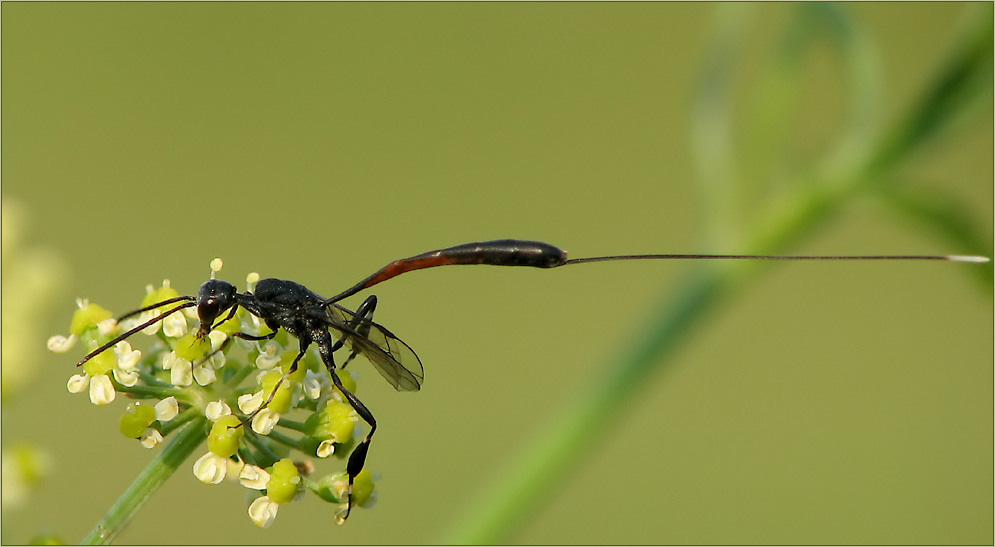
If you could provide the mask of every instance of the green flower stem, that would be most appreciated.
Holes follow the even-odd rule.
[[[197,448],[207,436],[206,419],[200,418],[194,420],[168,441],[159,453],[113,505],[103,518],[81,542],[86,545],[109,544],[130,521],[152,495]]]
[[[173,384],[159,379],[154,375],[143,369],[139,373],[141,381],[148,385],[165,388],[174,388]],[[159,361],[158,357],[151,362]]]
[[[183,389],[171,386],[167,387],[160,387],[137,384],[133,386],[124,386],[116,383],[117,391],[131,394],[145,398],[152,398],[163,399],[172,396],[177,397],[177,399],[185,399],[185,392]]]
[[[249,443],[257,449],[261,455],[265,457],[268,461],[268,463],[259,461],[254,458],[252,462],[262,467],[267,467],[273,464],[271,463],[277,461],[282,458],[274,449],[273,442],[268,439],[264,439],[263,436],[253,435],[247,435],[246,437]]]
[[[303,433],[307,433],[307,427],[305,422],[301,421],[293,420],[283,417],[281,417],[278,424],[282,427]]]
[[[158,429],[164,437],[191,421],[194,420],[203,415],[201,409],[194,407],[190,407],[180,413],[171,420],[162,423]]]
[[[309,443],[306,437],[298,439],[285,435],[274,429],[268,435],[268,437],[290,448],[298,450],[307,454],[309,447],[313,448],[315,443]]]
[[[238,368],[236,373],[229,377],[225,377],[224,381],[226,385],[237,386],[246,378],[251,374],[258,371],[258,369],[254,367],[249,366],[247,367],[242,367]],[[250,364],[256,360],[253,358],[249,360]]]

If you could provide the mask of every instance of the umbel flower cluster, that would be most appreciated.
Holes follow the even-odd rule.
[[[301,498],[308,490],[337,506],[335,518],[341,525],[347,512],[348,478],[345,470],[313,479],[311,458],[344,458],[353,448],[359,417],[333,384],[313,346],[292,374],[288,372],[298,352],[297,340],[281,330],[272,340],[257,342],[230,336],[237,331],[258,336],[273,332],[261,320],[240,308],[233,318],[217,326],[207,337],[196,337],[198,322],[196,307],[189,307],[154,324],[85,362],[67,382],[70,393],[87,393],[94,405],[108,405],[121,395],[131,400],[120,420],[120,432],[126,437],[138,440],[145,448],[154,448],[183,426],[201,428],[208,448],[191,467],[194,475],[205,484],[218,484],[233,478],[256,496],[247,509],[252,522],[263,528],[272,525],[280,506]],[[79,343],[88,352],[172,308],[168,305],[118,322],[109,310],[80,298],[67,335],[52,336],[47,343],[50,350],[63,353]],[[353,504],[370,508],[375,500],[373,478],[365,469],[354,479]],[[149,285],[138,309],[179,296],[166,279],[158,289]],[[355,393],[355,379],[349,371],[338,371],[345,388]],[[152,338],[147,350],[135,349],[131,343],[137,338]],[[259,277],[255,272],[246,278],[251,293]],[[212,261],[212,271],[220,270],[220,259]]]

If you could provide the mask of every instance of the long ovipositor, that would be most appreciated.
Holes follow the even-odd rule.
[[[551,244],[538,241],[511,239],[502,239],[489,241],[468,243],[427,252],[407,258],[394,261],[345,291],[325,301],[326,305],[336,302],[389,279],[410,271],[448,265],[474,265],[517,266],[544,268],[552,268],[564,265],[614,260],[673,259],[695,260],[700,259],[739,260],[935,260],[980,263],[989,262],[989,257],[964,255],[762,255],[740,254],[645,254],[602,256],[568,259],[567,252]]]

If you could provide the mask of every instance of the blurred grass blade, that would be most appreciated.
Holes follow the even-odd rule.
[[[718,14],[718,20],[711,43],[706,51],[701,75],[693,96],[693,112],[691,133],[692,155],[698,175],[697,179],[703,202],[704,238],[706,248],[716,248],[732,243],[732,237],[737,231],[737,214],[734,206],[737,195],[735,175],[736,170],[732,128],[732,81],[743,50],[746,23],[750,18],[749,4],[721,4]]]
[[[846,120],[834,149],[828,155],[824,165],[832,170],[853,163],[872,140],[879,127],[880,102],[882,85],[880,79],[881,69],[877,52],[859,24],[843,6],[829,3],[814,2],[802,4],[798,7],[819,21],[819,28],[824,30],[835,52],[839,54],[847,103]]]
[[[899,121],[879,148],[874,160],[868,166],[866,176],[874,177],[886,170],[939,134],[983,96],[983,91],[991,91],[993,75],[993,3],[973,4],[968,19],[968,26],[960,35],[962,39],[938,75],[906,117]]]
[[[793,16],[780,35],[769,58],[761,69],[756,82],[750,90],[751,96],[743,120],[744,133],[751,137],[740,143],[744,160],[741,166],[744,179],[759,181],[764,185],[774,184],[779,178],[785,176],[783,152],[790,136],[792,122],[797,118],[801,80],[798,76],[802,58],[813,38],[812,19],[802,4],[792,8]]]
[[[827,3],[813,2],[794,5],[792,18],[786,26],[771,55],[770,61],[759,75],[744,125],[744,133],[750,137],[742,143],[744,158],[750,158],[744,165],[750,179],[768,186],[790,174],[791,162],[786,162],[786,151],[792,150],[792,139],[800,119],[804,119],[804,113],[797,110],[804,104],[800,93],[810,58],[815,55],[817,46],[825,44],[838,59],[841,87],[839,93],[845,95],[847,111],[843,113],[844,122],[834,150],[825,163],[831,166],[851,162],[873,137],[878,128],[881,88],[879,63],[877,53],[860,26],[843,6]]]

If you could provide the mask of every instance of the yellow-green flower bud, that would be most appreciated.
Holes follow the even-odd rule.
[[[156,414],[155,407],[151,405],[144,405],[136,403],[130,406],[120,420],[120,430],[123,435],[129,438],[138,438],[142,436],[146,430],[156,419]]]
[[[227,335],[230,336],[235,333],[240,331],[242,326],[239,317],[238,317],[241,311],[234,315],[231,319],[227,320],[216,326],[213,330],[222,332]]]
[[[284,504],[292,501],[297,494],[301,481],[299,473],[296,467],[290,459],[283,459],[276,462],[270,470],[270,478],[266,486],[267,495],[272,502],[279,504]]]
[[[105,320],[112,318],[113,314],[108,310],[96,304],[88,303],[86,305],[76,310],[71,320],[70,333],[78,335],[88,328],[93,327]]]
[[[174,345],[174,351],[178,357],[194,363],[207,355],[212,351],[211,340],[207,337],[196,338],[196,331],[190,331],[182,337],[177,340]]]
[[[260,384],[263,394],[264,400],[272,394],[273,396],[268,406],[273,411],[279,413],[285,413],[291,408],[291,395],[290,384],[288,380],[284,380],[277,389],[277,383],[285,376],[277,370],[271,370],[261,379]],[[272,393],[276,388],[276,394]]]
[[[243,427],[237,427],[240,423],[239,417],[231,415],[226,415],[219,418],[214,424],[208,437],[208,447],[211,452],[219,456],[227,458],[233,455],[237,452],[240,440],[244,432]]]
[[[311,414],[306,420],[305,424],[306,430],[311,437],[321,440],[330,440],[337,443],[347,442],[352,436],[358,416],[353,408],[348,404],[331,398],[322,411]]]
[[[113,370],[117,363],[117,359],[112,348],[98,354],[82,365],[83,370],[92,377],[97,375],[108,374]]]
[[[299,353],[295,350],[287,350],[281,354],[278,366],[279,370],[286,374],[290,372],[290,368]],[[289,374],[288,379],[299,383],[304,380],[308,367],[308,363],[311,355],[307,354],[298,363],[298,368],[291,374]]]
[[[167,285],[165,285],[148,293],[143,299],[140,307],[142,308],[168,300],[179,296],[179,293],[174,289]]]

